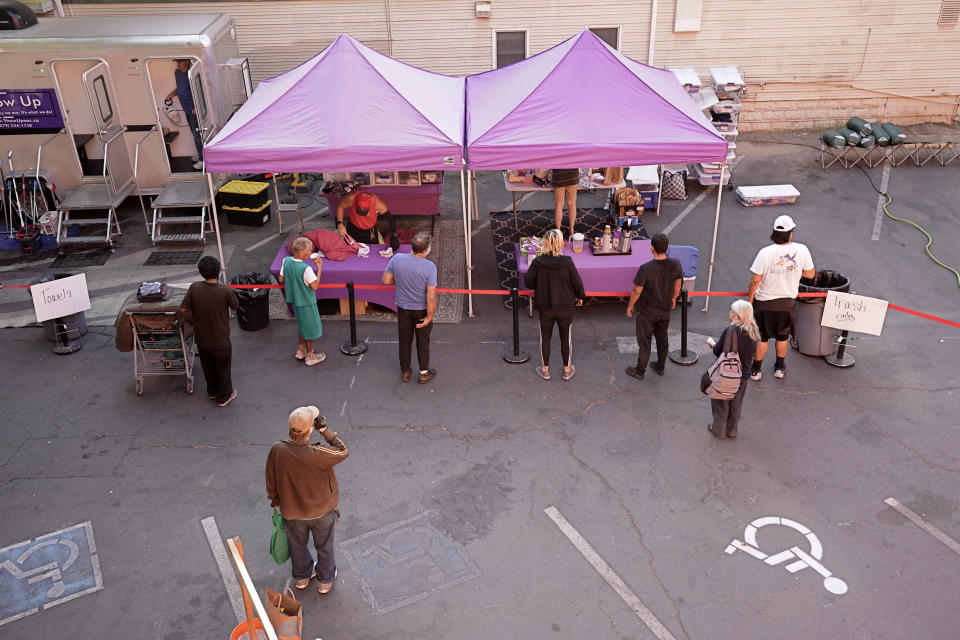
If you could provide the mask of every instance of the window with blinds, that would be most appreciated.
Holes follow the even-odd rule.
[[[951,25],[957,24],[960,19],[960,0],[943,0],[942,3],[938,21],[938,24]]]
[[[526,31],[497,31],[495,34],[495,60],[496,68],[500,68],[526,58],[527,44],[527,35]]]

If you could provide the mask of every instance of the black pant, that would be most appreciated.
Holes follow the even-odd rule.
[[[399,343],[399,357],[402,372],[411,372],[412,344],[415,335],[417,348],[417,355],[420,371],[425,371],[429,369],[429,350],[430,338],[433,322],[422,328],[416,328],[416,324],[427,315],[426,309],[411,310],[397,307]]]
[[[334,538],[334,527],[337,517],[334,509],[323,516],[309,520],[283,520],[289,544],[293,577],[297,579],[309,578],[314,573],[319,581],[324,582],[332,581],[336,574]],[[311,533],[317,555],[315,564],[307,547],[308,540]]]
[[[717,437],[737,437],[738,424],[741,414],[743,402],[746,390],[749,385],[749,378],[744,376],[741,380],[740,386],[734,397],[728,400],[722,400],[711,398],[711,405],[713,420],[711,431]]]
[[[569,366],[572,349],[572,332],[573,312],[569,310],[539,310],[540,322],[540,347],[543,366],[549,366],[551,347],[551,342],[554,322],[558,325],[562,358],[564,367]]]
[[[348,234],[358,242],[369,244],[377,244],[379,240],[378,237],[377,224],[369,229],[361,229],[352,224],[351,220],[347,217],[346,224],[346,229]],[[387,243],[394,247],[394,252],[399,247],[399,243],[393,241],[396,237],[396,220],[388,211],[378,216],[382,219],[384,216],[388,220],[390,229],[390,237]]]
[[[218,402],[226,400],[233,392],[231,373],[232,351],[232,345],[222,349],[209,349],[198,347],[198,353],[206,382],[208,396],[215,396]]]
[[[668,354],[668,328],[670,317],[670,311],[654,311],[639,309],[636,312],[636,335],[638,346],[637,372],[645,372],[650,357],[651,347],[651,337],[655,338],[657,349],[657,361],[660,368],[664,367]]]

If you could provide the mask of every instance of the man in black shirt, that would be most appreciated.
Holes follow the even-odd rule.
[[[194,336],[206,382],[208,397],[217,401],[218,406],[224,407],[237,397],[237,391],[233,388],[231,376],[232,348],[230,337],[230,310],[237,310],[239,306],[237,297],[231,289],[218,281],[221,266],[218,260],[210,256],[203,256],[198,263],[198,270],[205,281],[192,283],[182,302],[181,311],[191,312],[194,328]]]
[[[636,367],[628,367],[625,373],[639,380],[643,380],[650,355],[652,337],[656,339],[658,361],[650,367],[660,375],[663,375],[668,352],[668,328],[671,310],[676,306],[676,299],[680,292],[682,280],[682,267],[679,261],[666,257],[669,241],[665,234],[655,234],[651,241],[651,250],[654,259],[640,266],[634,279],[634,286],[629,299],[626,311],[627,317],[632,317],[636,304],[636,335],[639,349]]]

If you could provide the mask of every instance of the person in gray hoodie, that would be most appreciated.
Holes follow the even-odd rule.
[[[524,277],[525,287],[534,291],[534,306],[539,310],[541,365],[535,368],[536,375],[545,380],[551,379],[549,367],[551,342],[554,323],[558,326],[563,364],[562,380],[572,379],[576,369],[571,363],[573,309],[582,304],[585,296],[582,280],[571,257],[562,255],[564,244],[562,233],[559,229],[551,229],[544,235],[541,255],[534,259]]]

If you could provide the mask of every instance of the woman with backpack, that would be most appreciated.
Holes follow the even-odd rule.
[[[724,350],[725,341],[729,336],[736,339],[736,348],[742,365],[742,374],[739,387],[735,395],[729,399],[711,398],[713,422],[706,427],[715,438],[736,438],[738,425],[744,398],[750,376],[750,366],[760,334],[754,318],[753,308],[746,300],[737,300],[732,303],[729,314],[730,325],[725,328],[715,342],[709,340],[715,356],[720,357]]]
[[[540,317],[540,329],[541,365],[535,368],[536,375],[545,380],[549,380],[550,346],[554,323],[558,325],[563,365],[561,380],[570,380],[575,373],[575,368],[571,363],[573,310],[581,305],[585,297],[584,285],[571,257],[562,255],[564,240],[560,229],[550,229],[544,236],[541,249],[543,254],[534,259],[524,277],[525,287],[534,291],[534,306],[538,309]]]

